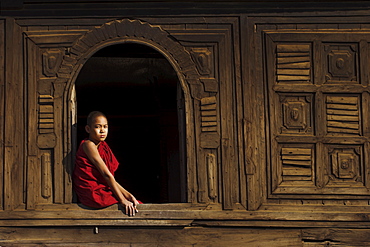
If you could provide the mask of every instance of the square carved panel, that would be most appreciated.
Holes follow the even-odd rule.
[[[327,69],[325,77],[325,83],[337,83],[341,84],[346,83],[354,84],[359,83],[357,70],[358,66],[358,45],[354,44],[342,45],[329,44],[324,46],[327,62]]]
[[[280,97],[281,112],[282,114],[281,125],[280,129],[282,134],[312,134],[312,103],[313,95],[293,95],[281,94]]]
[[[329,163],[327,168],[328,174],[328,182],[326,186],[331,186],[356,185],[364,186],[364,182],[363,173],[364,169],[363,164],[363,145],[328,145],[327,150],[329,159]]]

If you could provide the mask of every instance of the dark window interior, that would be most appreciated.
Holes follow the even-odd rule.
[[[176,73],[168,61],[162,54],[148,46],[134,43],[124,43],[126,44],[111,45],[96,52],[85,64],[79,74],[76,82],[78,142],[87,137],[84,128],[89,111],[97,110],[101,111],[107,115],[109,127],[107,141],[120,163],[120,167],[115,174],[117,181],[144,203],[186,202],[186,173],[183,149],[183,132],[185,121],[181,121],[183,114],[183,96]]]

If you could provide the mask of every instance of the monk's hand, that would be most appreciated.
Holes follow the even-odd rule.
[[[126,198],[128,200],[132,202],[134,206],[136,214],[137,212],[138,214],[137,205],[140,204],[135,197],[131,194],[130,195],[130,196]]]
[[[125,213],[129,216],[135,216],[136,211],[137,212],[135,204],[133,202],[126,200],[121,203],[121,204],[125,209]]]

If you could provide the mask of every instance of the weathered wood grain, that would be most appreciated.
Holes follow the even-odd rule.
[[[270,245],[293,246],[321,244],[359,246],[368,243],[370,185],[369,162],[369,49],[368,14],[360,16],[353,12],[348,17],[344,12],[326,13],[273,13],[233,14],[229,16],[196,14],[191,16],[145,15],[138,20],[134,18],[122,20],[122,15],[108,17],[113,10],[105,9],[99,17],[26,18],[0,20],[0,122],[0,158],[0,194],[0,240],[11,246],[26,246],[41,242],[57,246],[64,240],[66,246],[73,246],[73,241],[93,246],[99,241],[126,246],[195,246],[257,246]],[[71,91],[79,70],[89,56],[104,46],[116,44],[122,42],[140,42],[161,51],[171,63],[179,78],[184,97],[185,113],[181,116],[184,145],[181,150],[185,158],[182,177],[187,181],[187,203],[175,204],[141,205],[139,214],[133,218],[127,217],[115,206],[102,210],[86,210],[71,202],[72,194],[70,176],[76,139],[73,130],[75,107]],[[51,69],[52,59],[48,62],[42,61],[43,53],[46,60],[50,54],[63,54],[63,61]],[[99,233],[94,235],[92,229],[98,225]],[[122,239],[122,232],[127,233],[126,239]]]
[[[223,228],[193,227],[188,227],[180,229],[172,229],[168,228],[160,229],[159,228],[143,229],[99,227],[99,234],[94,234],[93,226],[84,228],[56,228],[52,229],[38,228],[6,228],[0,231],[2,238],[1,244],[8,246],[12,246],[12,244],[30,244],[40,241],[39,237],[40,231],[44,232],[46,237],[42,240],[47,246],[60,243],[62,241],[66,246],[74,244],[81,246],[95,246],[95,243],[114,245],[119,243],[123,246],[191,246],[197,245],[202,246],[227,246],[231,245],[238,246],[265,246],[273,244],[275,246],[300,246],[300,230],[292,230],[287,232],[277,229],[258,229],[254,228],[248,229],[237,228],[233,229]],[[9,232],[11,234],[3,234]]]
[[[27,196],[26,207],[31,210],[34,209],[38,199],[38,190],[40,187],[38,183],[39,179],[37,165],[38,161],[37,157],[38,151],[36,143],[37,143],[38,126],[37,119],[37,111],[38,113],[37,105],[37,101],[38,97],[37,92],[37,78],[35,70],[29,69],[31,70],[27,70],[27,88],[28,100],[27,105],[28,109],[27,122],[28,123],[26,127],[27,129],[27,168],[25,177],[27,180]],[[27,56],[27,60],[26,66],[30,68],[35,68],[38,60],[37,58],[38,50],[37,46],[30,40],[28,38],[25,42],[27,47],[26,52]]]
[[[25,137],[24,124],[24,113],[22,109],[24,108],[24,93],[23,70],[22,36],[21,29],[12,18],[6,18],[6,30],[5,49],[6,54],[13,54],[5,57],[5,78],[6,82],[5,89],[5,95],[6,99],[5,110],[6,115],[5,119],[4,130],[5,149],[4,156],[4,209],[11,210],[19,207],[24,204],[25,177],[24,168],[25,153],[24,146]]]
[[[5,120],[4,115],[5,117],[5,110],[4,106],[5,102],[5,51],[5,21],[1,19],[0,24],[0,122],[3,126]],[[4,171],[4,128],[0,128],[0,170]],[[0,196],[0,210],[4,209],[4,196]],[[4,184],[0,182],[0,194],[4,195]],[[4,172],[3,172],[2,172],[0,176],[0,180],[4,182]]]

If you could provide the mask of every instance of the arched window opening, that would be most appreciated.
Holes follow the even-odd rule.
[[[186,202],[186,179],[184,134],[185,126],[183,93],[176,72],[166,58],[160,53],[151,47],[136,43],[125,43],[106,47],[98,51],[85,63],[78,76],[75,84],[77,103],[77,143],[87,136],[84,129],[87,114],[93,110],[98,110],[103,112],[107,115],[109,123],[109,132],[107,141],[120,163],[120,167],[116,173],[116,179],[128,190],[145,203],[167,203]]]

